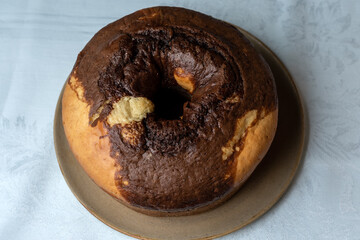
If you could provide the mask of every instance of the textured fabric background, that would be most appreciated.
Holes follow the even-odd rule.
[[[0,239],[133,239],[106,226],[90,214],[74,197],[62,177],[55,156],[52,137],[52,125],[56,103],[62,86],[74,63],[78,53],[92,36],[103,26],[123,16],[141,8],[158,5],[168,5],[181,6],[200,11],[240,26],[261,39],[276,53],[289,69],[303,97],[308,115],[310,132],[304,159],[294,182],[281,200],[267,214],[248,226],[221,239],[360,239],[360,61],[360,2],[356,0],[336,0],[310,1],[292,0],[212,1],[206,0],[188,1],[89,1],[1,0],[0,5]]]

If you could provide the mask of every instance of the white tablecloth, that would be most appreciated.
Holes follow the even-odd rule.
[[[110,228],[91,215],[76,199],[67,186],[59,169],[54,152],[52,128],[55,107],[61,88],[73,65],[78,53],[92,36],[103,26],[123,16],[141,8],[159,5],[176,5],[200,11],[240,26],[261,39],[277,54],[291,72],[303,98],[308,115],[310,132],[303,162],[293,184],[280,201],[267,213],[252,224],[222,239],[360,239],[360,38],[360,2],[356,0],[340,1],[263,0],[243,1],[210,1],[206,0],[180,1],[88,1],[2,0],[0,4],[0,239],[133,239]]]

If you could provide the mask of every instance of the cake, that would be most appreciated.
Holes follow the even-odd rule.
[[[195,11],[173,7],[153,7],[135,12],[108,25],[95,34],[80,53],[65,86],[62,102],[62,120],[67,139],[74,156],[91,179],[102,189],[123,204],[137,211],[154,216],[175,216],[193,214],[205,211],[220,204],[233,195],[248,178],[263,158],[270,146],[276,132],[278,111],[276,88],[270,68],[262,57],[238,29],[232,25]]]

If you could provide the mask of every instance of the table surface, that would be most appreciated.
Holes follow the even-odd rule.
[[[160,5],[180,6],[200,11],[242,27],[259,38],[275,52],[288,68],[303,98],[308,120],[309,132],[303,160],[293,183],[282,199],[266,214],[248,226],[221,239],[359,239],[360,235],[360,77],[360,0],[339,1],[263,0],[243,1],[210,1],[206,0],[188,1],[88,1],[2,0],[0,4],[0,217],[0,239],[133,239],[110,228],[95,218],[79,203],[66,184],[58,167],[53,144],[52,127],[55,107],[61,88],[75,61],[78,53],[95,33],[103,26],[138,9]]]

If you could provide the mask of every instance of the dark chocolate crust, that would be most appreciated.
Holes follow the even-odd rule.
[[[224,161],[221,149],[234,134],[236,125],[236,120],[251,110],[258,110],[259,119],[261,111],[270,112],[277,108],[276,92],[273,78],[268,66],[243,35],[233,26],[203,14],[186,9],[170,7],[156,7],[138,11],[110,24],[99,31],[80,53],[72,73],[84,87],[84,99],[90,105],[89,124],[95,125],[100,120],[108,130],[111,144],[111,155],[121,167],[114,177],[120,192],[131,205],[148,209],[169,212],[183,211],[207,205],[223,197],[233,189],[236,151]],[[155,105],[155,112],[148,114],[146,118],[134,124],[110,126],[105,120],[112,109],[112,104],[124,96],[145,97],[151,100]],[[174,78],[175,68],[181,68],[191,74],[195,87],[193,92],[189,93],[178,85]],[[122,137],[121,132],[126,128],[137,132],[136,144],[131,144]],[[97,122],[90,122],[91,117],[101,109]],[[179,95],[176,100],[172,100],[172,93]],[[236,146],[242,148],[241,139]]]

